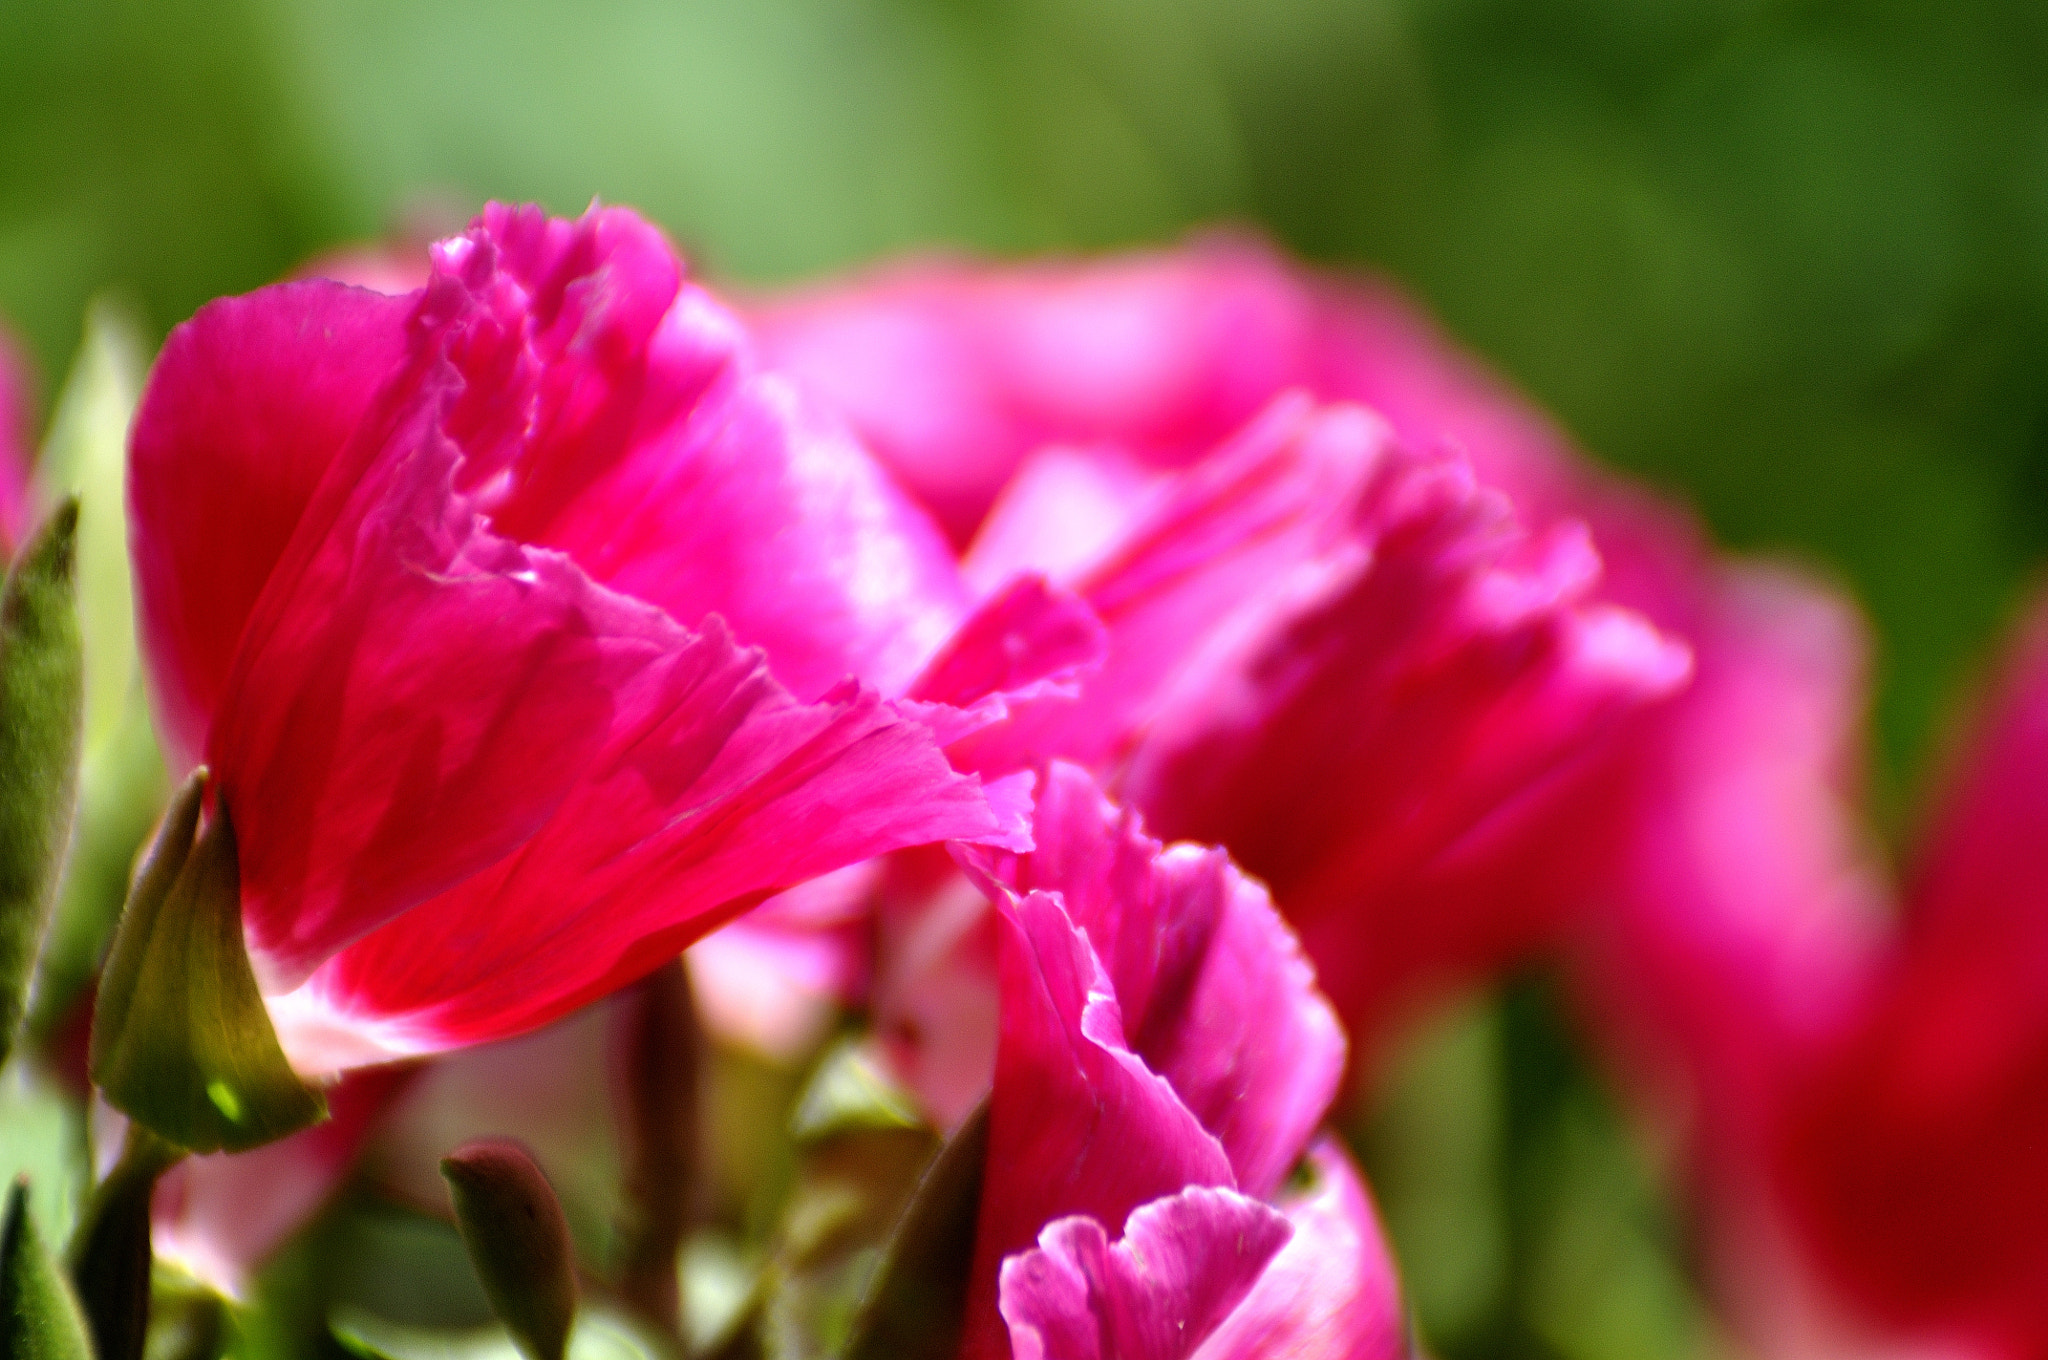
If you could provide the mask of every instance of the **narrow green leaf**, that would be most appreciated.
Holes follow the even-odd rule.
[[[0,1227],[0,1355],[12,1360],[94,1360],[82,1312],[40,1237],[29,1205],[26,1178],[17,1178],[9,1193],[4,1225]]]
[[[138,655],[127,540],[126,439],[147,368],[147,350],[129,311],[102,296],[88,308],[80,346],[64,384],[36,466],[37,479],[50,495],[75,494],[86,509],[79,525],[76,551],[77,609],[84,656],[84,716],[74,840],[37,971],[29,1030],[41,1038],[65,1023],[91,983],[123,905],[129,871],[169,791],[151,723]]]
[[[181,789],[135,882],[110,953],[95,1013],[90,1053],[91,1074],[113,1105],[181,1148],[199,1152],[247,1150],[290,1134],[325,1117],[325,1100],[291,1071],[255,983],[243,936],[235,843],[227,809],[222,803],[194,842],[203,797],[206,775],[202,769]]]
[[[517,1143],[502,1139],[479,1139],[463,1145],[441,1163],[465,1246],[495,1312],[530,1360],[563,1360],[577,1309],[577,1294],[567,1222],[551,1186],[531,1156]]]
[[[985,1101],[942,1150],[925,1175],[892,1234],[882,1262],[855,1317],[843,1360],[949,1360],[958,1353],[964,1325],[969,1271],[973,1254],[988,1142],[988,1108]]]
[[[142,1360],[149,1328],[153,1261],[150,1219],[151,1199],[157,1180],[183,1153],[137,1124],[130,1124],[119,1162],[95,1189],[67,1251],[69,1275],[90,1330],[98,1360]]]
[[[9,1054],[26,1008],[26,997],[67,847],[75,801],[82,715],[83,665],[76,610],[74,572],[78,506],[75,500],[61,504],[23,551],[0,589],[0,1064]]]

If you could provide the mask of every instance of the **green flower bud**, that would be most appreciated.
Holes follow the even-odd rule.
[[[563,1360],[578,1304],[567,1221],[547,1179],[525,1149],[509,1139],[478,1139],[465,1144],[441,1162],[465,1246],[495,1312],[529,1360]]]

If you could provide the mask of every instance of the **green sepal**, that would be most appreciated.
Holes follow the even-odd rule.
[[[78,508],[75,498],[60,505],[21,553],[0,590],[0,1064],[9,1055],[26,1009],[26,998],[66,852],[75,805],[83,713],[83,665],[74,581]]]
[[[524,1148],[507,1139],[479,1139],[463,1145],[441,1162],[465,1248],[495,1312],[529,1360],[563,1360],[579,1302],[566,1217],[548,1180]]]
[[[133,885],[110,952],[96,1005],[90,1050],[90,1074],[114,1106],[181,1148],[196,1152],[245,1151],[310,1126],[327,1115],[323,1095],[303,1083],[286,1060],[258,991],[242,931],[236,846],[227,808],[222,802],[195,841],[207,780],[202,768],[176,794]]]
[[[4,1226],[0,1226],[0,1355],[12,1360],[93,1360],[93,1352],[82,1312],[37,1230],[29,1205],[25,1178],[17,1178],[9,1191]]]
[[[856,1314],[842,1360],[951,1360],[960,1348],[988,1144],[988,1106],[985,1100],[941,1151],[924,1176],[891,1235],[881,1263]]]

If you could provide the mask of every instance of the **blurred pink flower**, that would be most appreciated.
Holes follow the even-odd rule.
[[[969,602],[941,538],[841,428],[755,359],[738,319],[690,280],[661,235],[627,211],[595,210],[575,223],[493,205],[467,232],[440,244],[426,289],[396,297],[311,279],[212,303],[171,335],[152,375],[133,433],[130,499],[139,620],[166,746],[179,769],[205,759],[240,844],[245,934],[288,1054],[315,1071],[462,1046],[530,1029],[636,977],[773,892],[877,853],[942,838],[1022,844],[1022,781],[987,787],[949,767],[939,747],[1001,711],[986,694],[957,690],[941,702],[896,700],[966,616]]]
[[[964,1356],[1246,1359],[1267,1355],[1391,1357],[1406,1353],[1396,1285],[1371,1207],[1345,1157],[1329,1142],[1310,1154],[1311,1188],[1273,1197],[1337,1091],[1344,1042],[1295,943],[1262,891],[1216,850],[1150,841],[1132,816],[1107,802],[1077,767],[1054,765],[1035,824],[1041,850],[1026,858],[970,856],[997,905],[1001,1028],[990,1104],[988,1157],[970,1282]]]
[[[22,351],[4,328],[0,328],[0,553],[11,559],[14,548],[29,532],[32,509],[31,472],[34,460],[33,396],[30,384],[30,370]]]
[[[1825,1278],[1868,1316],[1909,1334],[1966,1343],[1993,1357],[2034,1357],[2048,1348],[2048,1002],[2048,667],[2048,604],[2038,604],[2027,624],[1931,829],[1905,895],[1902,918],[1854,1007],[1798,1053],[1777,1168],[1797,1226]]]
[[[1470,366],[1385,290],[1306,275],[1252,242],[1216,237],[1182,251],[1002,270],[920,263],[758,309],[765,352],[831,398],[952,534],[970,586],[990,591],[1019,571],[1041,572],[1093,609],[1107,628],[1106,660],[1070,693],[1045,695],[954,749],[959,760],[992,774],[1056,756],[1083,761],[1165,834],[1221,844],[1271,885],[1361,1046],[1370,1049],[1393,1019],[1445,986],[1489,974],[1556,936],[1601,855],[1616,739],[1687,682],[1688,649],[1616,599],[1677,619],[1661,580],[1618,584],[1603,576],[1604,520],[1663,555],[1692,553],[1687,526],[1585,477],[1551,427]]]

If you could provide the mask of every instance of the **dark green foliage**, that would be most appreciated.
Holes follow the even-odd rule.
[[[121,1158],[103,1182],[96,1187],[67,1252],[70,1277],[86,1316],[99,1360],[142,1360],[148,1338],[152,1291],[151,1199],[158,1178],[183,1154],[139,1125],[131,1125]]]
[[[855,1318],[844,1360],[946,1360],[958,1352],[965,1316],[966,1300],[987,1150],[988,1110],[985,1101],[948,1143],[926,1173],[888,1242],[883,1260]]]

